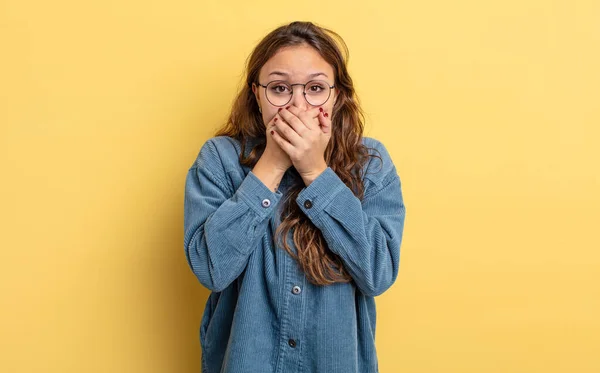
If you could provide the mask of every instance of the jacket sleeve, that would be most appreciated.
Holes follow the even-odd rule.
[[[362,203],[332,169],[328,168],[299,193],[296,202],[307,216],[322,233],[330,250],[339,256],[359,289],[366,296],[379,296],[394,283],[398,275],[401,244],[405,218],[405,208],[401,188],[401,182],[394,166],[388,157],[384,147],[382,154],[388,166],[371,186],[370,190],[366,190]]]
[[[202,285],[214,292],[220,292],[229,286],[243,271],[251,254],[266,231],[269,220],[282,196],[282,192],[272,192],[251,170],[235,191],[226,180],[226,172],[223,167],[215,145],[210,138],[202,147],[194,164],[188,171],[185,184],[184,209],[184,247],[189,266]]]

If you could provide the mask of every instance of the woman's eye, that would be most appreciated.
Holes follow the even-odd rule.
[[[319,92],[323,90],[325,88],[319,85],[314,85],[310,87],[310,91],[315,92]]]
[[[273,86],[273,91],[276,93],[283,93],[287,91],[288,89],[288,87],[284,85]]]

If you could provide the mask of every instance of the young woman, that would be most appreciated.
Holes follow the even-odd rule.
[[[201,321],[202,372],[210,373],[378,373],[378,362],[375,344],[376,310],[374,297],[386,291],[397,279],[405,213],[400,179],[385,146],[375,139],[362,136],[364,120],[346,65],[347,51],[345,43],[336,33],[308,22],[294,22],[273,30],[257,45],[247,61],[246,84],[238,95],[226,126],[204,143],[186,177],[184,215],[184,245],[188,264],[202,285],[211,290]]]

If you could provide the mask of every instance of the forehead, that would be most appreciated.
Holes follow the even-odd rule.
[[[266,79],[302,80],[307,78],[309,75],[321,72],[327,75],[327,77],[321,75],[316,78],[330,81],[334,81],[334,74],[332,66],[322,58],[318,51],[307,45],[283,47],[262,66],[260,73],[260,77]],[[269,75],[276,71],[286,73],[289,77],[278,75]]]

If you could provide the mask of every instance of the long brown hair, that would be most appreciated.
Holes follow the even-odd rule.
[[[246,83],[238,94],[233,104],[231,113],[225,126],[216,132],[216,136],[228,136],[238,139],[242,145],[240,164],[253,168],[266,147],[265,125],[252,89],[252,83],[258,81],[259,72],[263,65],[284,46],[310,45],[333,67],[336,87],[338,95],[331,114],[331,137],[324,154],[326,163],[352,191],[361,201],[364,195],[363,174],[363,167],[369,156],[381,157],[367,153],[369,148],[362,143],[362,135],[364,127],[364,116],[354,89],[352,80],[347,70],[348,50],[344,41],[337,33],[309,22],[301,22],[297,21],[277,28],[264,37],[258,44],[246,61]],[[350,282],[352,278],[345,268],[340,257],[330,250],[321,232],[304,214],[295,202],[297,196],[305,186],[297,171],[291,166],[296,181],[290,188],[282,200],[283,205],[281,222],[275,233],[276,241],[297,261],[311,283],[318,285],[327,285],[339,282]],[[293,240],[297,250],[297,255],[292,250],[285,238],[293,229]],[[258,140],[246,158],[246,145],[248,139]]]

